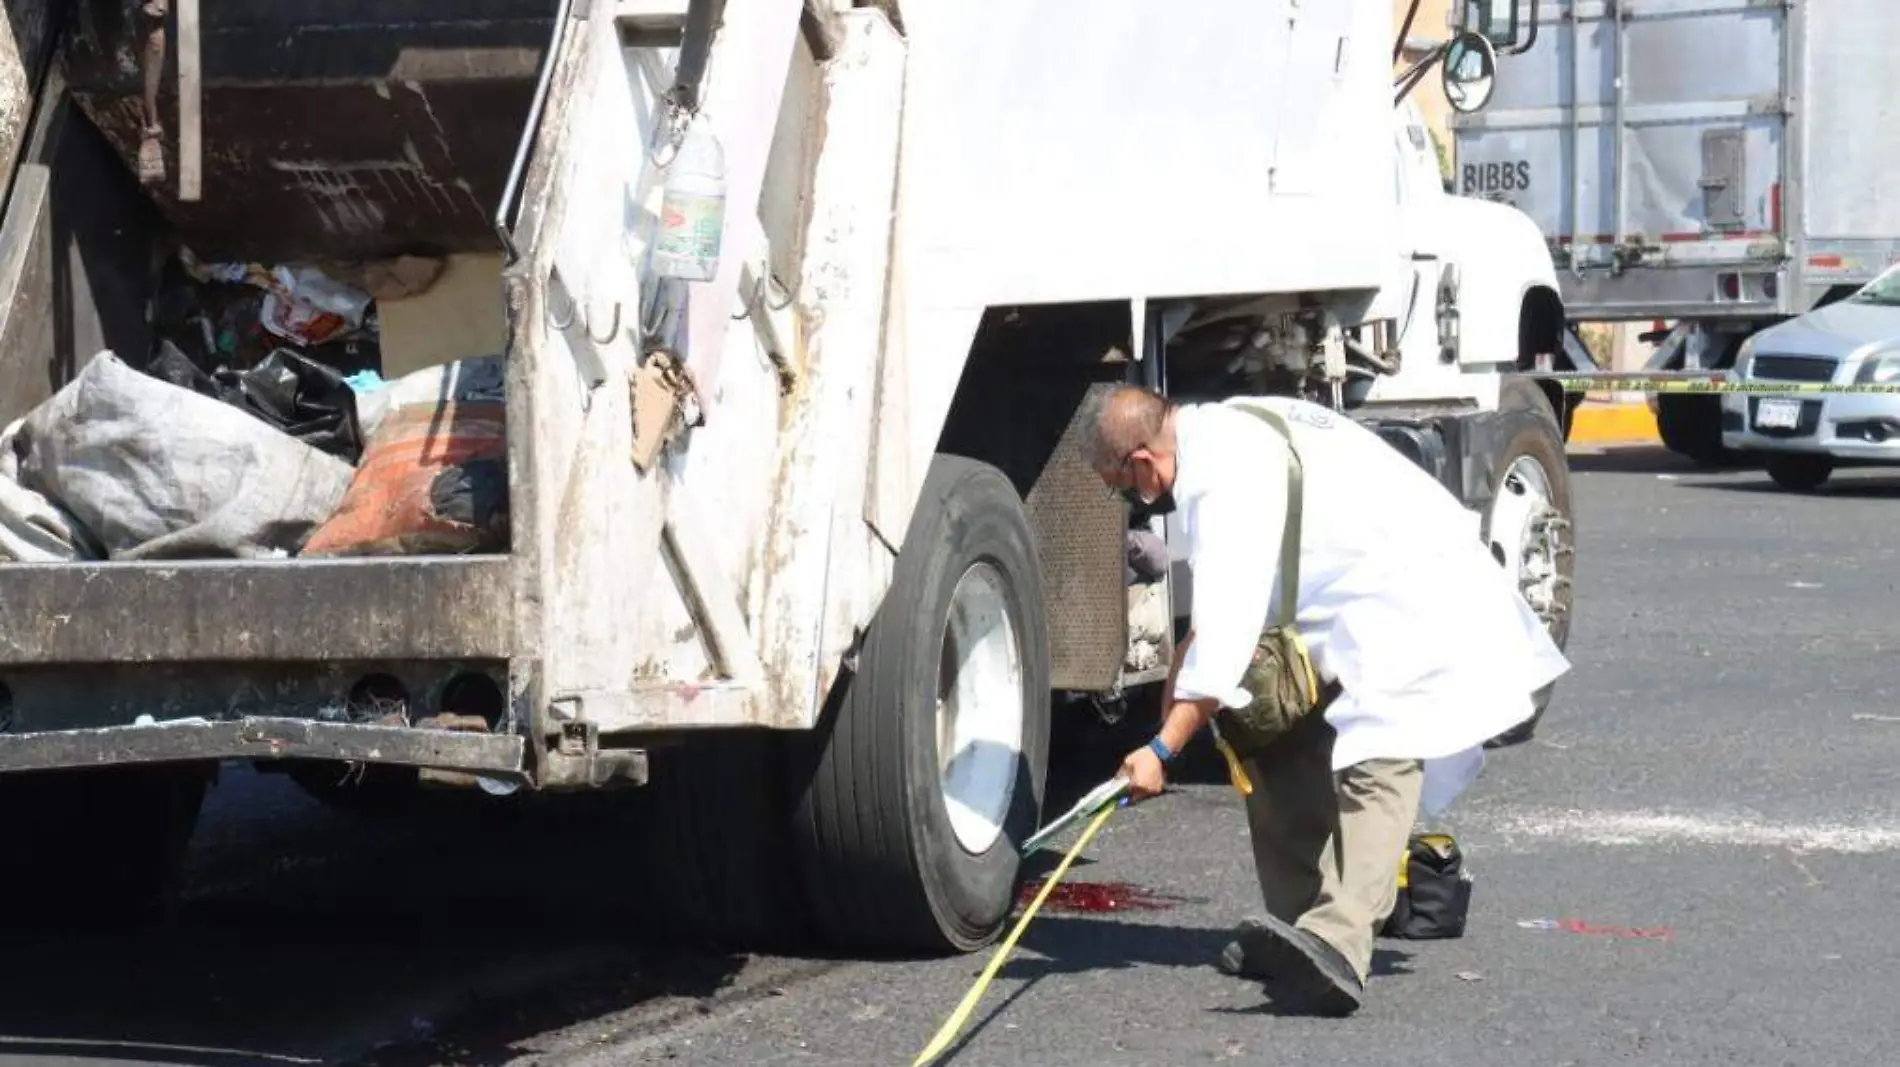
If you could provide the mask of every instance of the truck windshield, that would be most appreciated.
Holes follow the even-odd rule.
[[[1900,267],[1892,267],[1877,277],[1851,298],[1858,302],[1889,306],[1900,306]]]

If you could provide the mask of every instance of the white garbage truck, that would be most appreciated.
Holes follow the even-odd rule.
[[[1181,571],[1132,593],[1124,562],[1131,516],[1080,461],[1076,412],[1091,389],[1132,380],[1193,400],[1266,393],[1312,397],[1372,426],[1474,509],[1481,535],[1561,642],[1571,624],[1571,498],[1556,396],[1522,372],[1562,346],[1566,316],[1541,235],[1519,211],[1447,194],[1430,132],[1405,93],[1433,67],[1459,107],[1490,91],[1489,44],[1464,36],[1398,78],[1389,0],[878,0],[500,0],[479,6],[419,0],[344,17],[317,2],[275,5],[40,4],[10,63],[12,173],[0,241],[0,421],[25,420],[10,483],[46,514],[92,514],[34,479],[72,391],[193,355],[229,384],[257,360],[251,321],[168,297],[181,274],[263,286],[265,347],[398,382],[500,356],[505,417],[506,536],[482,550],[441,551],[401,537],[371,553],[82,551],[0,564],[0,856],[7,892],[57,882],[41,902],[148,899],[163,890],[218,766],[280,767],[339,803],[358,790],[459,786],[498,806],[558,792],[622,790],[657,817],[615,848],[642,849],[672,929],[751,943],[799,930],[836,952],[960,952],[988,942],[1013,907],[1022,872],[1016,847],[1042,819],[1053,715],[1105,704],[1162,678],[1190,592]],[[134,443],[178,478],[196,477],[221,454],[185,424],[165,424]],[[375,304],[320,302],[286,319],[312,269],[357,281]]]

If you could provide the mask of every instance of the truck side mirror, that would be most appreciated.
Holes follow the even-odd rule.
[[[1495,48],[1487,37],[1477,32],[1467,31],[1460,34],[1447,45],[1442,64],[1442,87],[1450,106],[1459,113],[1474,113],[1487,105],[1496,88],[1497,58]]]

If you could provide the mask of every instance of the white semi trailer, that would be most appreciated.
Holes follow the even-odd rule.
[[[1572,320],[1662,322],[1646,371],[1700,376],[1734,367],[1743,342],[1758,331],[1849,296],[1900,257],[1900,198],[1893,193],[1894,143],[1878,125],[1879,110],[1900,88],[1900,70],[1888,61],[1900,22],[1900,6],[1883,0],[1483,0],[1468,6],[1470,24],[1496,43],[1499,88],[1486,107],[1455,119],[1460,192],[1510,204],[1534,219],[1548,243]],[[1715,464],[1736,459],[1724,447],[1720,396],[1676,394],[1656,398],[1663,443],[1684,455]],[[1580,344],[1571,343],[1547,369],[1587,379],[1600,368]]]
[[[346,768],[512,795],[640,785],[655,813],[645,847],[677,928],[752,941],[802,927],[844,951],[969,950],[992,937],[1016,900],[1019,842],[1041,818],[1056,694],[1111,699],[1159,678],[1154,648],[1133,656],[1124,556],[1129,520],[1073,449],[1081,398],[1105,382],[1141,381],[1191,399],[1270,393],[1308,395],[1369,423],[1471,505],[1494,552],[1562,641],[1570,624],[1571,501],[1556,397],[1517,372],[1562,345],[1566,313],[1537,228],[1516,210],[1446,194],[1427,128],[1395,88],[1388,0],[882,0],[583,0],[485,5],[479,17],[446,0],[287,34],[255,10],[206,1],[176,45],[197,148],[162,132],[168,176],[141,188],[131,177],[151,130],[127,64],[138,8],[118,24],[55,12],[54,47],[21,59],[25,123],[5,220],[7,419],[39,401],[99,349],[141,350],[155,252],[182,242],[201,260],[312,261],[446,248],[477,282],[382,317],[384,360],[405,341],[440,356],[489,315],[505,354],[511,548],[488,556],[0,564],[0,759],[14,888],[59,878],[66,901],[159,889],[219,762]],[[1489,85],[1460,62],[1450,86],[1461,100]],[[1178,572],[1162,589],[1182,615],[1190,592]]]

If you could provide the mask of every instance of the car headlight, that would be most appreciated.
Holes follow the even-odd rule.
[[[1900,352],[1893,352],[1868,357],[1863,360],[1855,380],[1857,384],[1900,384]]]

